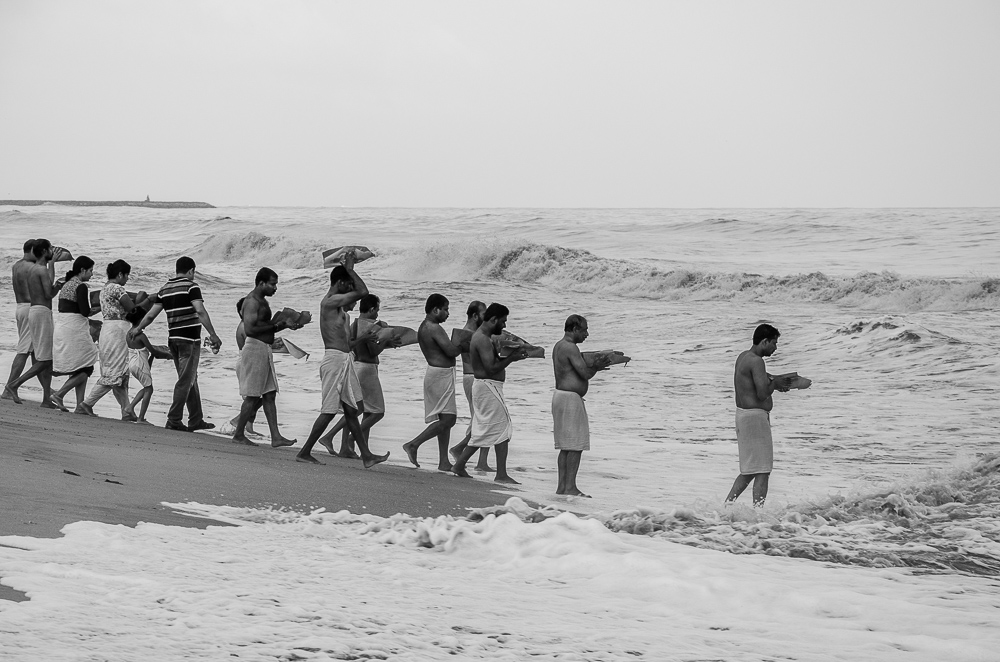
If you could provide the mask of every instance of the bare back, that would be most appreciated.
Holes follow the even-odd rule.
[[[25,259],[21,259],[12,265],[12,285],[14,292],[16,303],[30,303],[30,293],[28,284],[29,276],[31,270],[35,263]]]
[[[557,390],[573,392],[581,396],[585,396],[589,388],[589,380],[594,371],[588,368],[577,344],[564,338],[556,343],[553,349],[552,357],[555,380],[555,386]]]
[[[740,354],[735,363],[734,384],[736,406],[742,409],[760,409],[771,412],[773,401],[769,384],[770,380],[767,374],[764,359],[748,349]]]
[[[52,305],[52,300],[55,295],[55,291],[50,270],[44,265],[36,263],[30,266],[31,271],[27,275],[26,281],[28,289],[28,300],[31,305],[40,305],[51,309]]]
[[[420,348],[429,366],[447,368],[456,366],[455,356],[447,354],[445,348],[454,348],[442,326],[438,323],[426,318],[421,323],[418,329],[418,340]]]

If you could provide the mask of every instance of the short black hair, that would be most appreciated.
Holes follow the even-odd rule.
[[[483,316],[484,321],[509,315],[509,309],[502,304],[496,303],[491,303],[487,308]]]
[[[29,239],[24,243],[23,250],[24,253],[29,253],[33,252],[33,248],[36,241],[35,239]]]
[[[49,250],[52,246],[48,239],[35,239],[31,251],[36,258],[41,258],[47,250]]]
[[[237,313],[242,317],[242,310],[244,302],[246,297],[242,297],[237,301],[236,306]]]
[[[330,277],[330,283],[333,285],[342,280],[352,280],[345,266],[341,265],[338,265],[331,270]]]
[[[467,311],[467,317],[470,318],[476,314],[482,314],[486,308],[486,304],[481,301],[475,300],[469,304]]]
[[[576,314],[572,314],[566,319],[564,327],[564,332],[569,332],[579,328],[588,321],[585,318]]]
[[[273,278],[277,279],[277,274],[271,269],[267,267],[261,267],[257,273],[255,279],[255,285],[259,283],[263,282],[267,283]]]
[[[761,324],[755,328],[753,336],[753,344],[756,345],[763,341],[768,340],[777,339],[781,334],[776,328],[769,324]]]
[[[425,313],[430,314],[433,309],[445,307],[449,306],[449,301],[443,294],[435,293],[429,296],[425,305]]]
[[[107,265],[106,273],[109,280],[114,278],[123,273],[127,275],[131,274],[131,266],[125,261],[120,259]]]
[[[361,313],[367,312],[379,306],[380,302],[380,298],[376,295],[370,293],[360,299],[358,308]]]
[[[136,326],[144,317],[147,311],[139,306],[135,306],[133,310],[126,313],[125,319],[133,325],[131,326]]]
[[[175,267],[175,272],[179,274],[184,273],[196,268],[196,264],[192,257],[183,256],[177,259]]]

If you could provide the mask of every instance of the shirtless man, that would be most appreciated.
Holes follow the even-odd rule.
[[[312,448],[336,414],[343,412],[348,430],[357,442],[365,468],[369,468],[386,460],[390,453],[378,456],[372,454],[359,425],[357,404],[362,398],[360,385],[350,355],[350,338],[349,319],[345,307],[369,294],[364,282],[354,270],[355,258],[354,252],[350,250],[345,257],[343,264],[334,268],[330,274],[331,285],[320,306],[320,327],[325,349],[324,357],[320,367],[322,386],[322,403],[321,410],[303,447],[296,456],[296,461],[323,464],[311,455]]]
[[[517,350],[507,357],[501,359],[492,341],[492,336],[500,334],[506,326],[509,310],[501,304],[494,303],[489,306],[484,314],[484,322],[472,336],[470,350],[475,379],[472,388],[473,410],[472,435],[466,446],[460,449],[458,457],[452,469],[453,473],[461,477],[470,477],[465,468],[467,462],[478,448],[494,446],[497,465],[496,482],[511,484],[520,484],[508,475],[506,465],[509,444],[512,434],[512,426],[510,416],[503,399],[503,388],[506,368],[513,362],[527,358],[527,350]]]
[[[436,293],[429,296],[425,304],[425,319],[418,328],[418,342],[427,364],[423,384],[426,428],[413,439],[402,446],[412,464],[418,468],[417,454],[420,444],[437,436],[439,455],[438,471],[451,471],[452,466],[448,459],[448,445],[451,429],[457,421],[457,410],[455,394],[455,358],[463,352],[464,346],[453,344],[441,325],[450,315],[448,298]]]
[[[361,421],[359,425],[368,443],[371,428],[385,416],[385,403],[378,370],[380,362],[379,356],[386,347],[397,347],[401,344],[398,338],[386,343],[379,343],[377,339],[378,330],[388,325],[378,320],[380,309],[380,300],[377,295],[369,293],[358,302],[360,317],[351,324],[351,349],[354,355],[354,361],[362,391]],[[353,459],[358,459],[351,436],[345,426],[346,418],[342,417],[333,428],[318,440],[331,455]],[[340,453],[333,450],[333,439],[340,430],[344,430]]]
[[[557,461],[558,473],[557,494],[574,496],[589,497],[577,488],[576,479],[583,451],[590,451],[589,422],[583,399],[589,389],[589,381],[598,371],[606,369],[610,363],[610,357],[600,355],[592,367],[588,367],[577,345],[587,339],[589,333],[587,320],[580,315],[569,315],[564,326],[565,337],[554,346],[552,356],[555,381],[555,388],[552,401],[555,447],[559,452]]]
[[[30,238],[23,246],[23,257],[12,265],[12,287],[14,291],[16,306],[15,318],[18,335],[18,340],[15,356],[12,362],[8,383],[12,382],[21,376],[29,356],[32,352],[30,330],[28,324],[28,314],[30,307],[30,296],[27,283],[28,275],[35,260],[32,250],[35,240]],[[5,390],[1,397],[5,399],[12,399]]]
[[[19,404],[21,403],[17,390],[23,383],[36,376],[43,387],[41,407],[53,409],[58,408],[51,400],[51,393],[53,333],[52,300],[57,292],[55,284],[54,265],[51,261],[53,257],[53,247],[47,239],[37,239],[31,249],[36,262],[25,271],[24,280],[27,288],[29,308],[27,320],[35,362],[26,372],[6,385],[4,389],[4,396]]]
[[[262,405],[271,435],[271,446],[275,448],[294,444],[298,441],[285,438],[279,433],[276,406],[276,396],[278,389],[272,349],[276,332],[287,328],[296,329],[301,327],[297,325],[289,325],[284,319],[274,324],[267,297],[273,296],[277,292],[278,275],[272,270],[263,266],[255,276],[255,289],[243,300],[242,317],[246,336],[238,367],[240,393],[244,400],[233,438],[234,442],[256,446],[246,437],[245,428],[252,415]]]
[[[461,332],[470,337],[481,326],[486,308],[486,303],[476,300],[471,302],[467,310],[467,321]],[[468,348],[461,353],[463,369],[463,389],[469,405],[471,416],[472,410],[472,387],[474,380],[474,373]],[[494,470],[488,463],[489,447],[480,448],[476,472],[493,472]],[[461,449],[466,447],[471,436],[471,418],[469,425],[461,442],[449,451],[456,460]]]
[[[753,337],[753,346],[739,355],[735,363],[734,382],[736,409],[736,428],[739,451],[740,474],[736,479],[726,499],[727,503],[733,503],[753,480],[753,506],[762,507],[767,496],[769,476],[773,466],[773,450],[769,414],[773,406],[772,395],[775,390],[785,392],[789,390],[794,376],[772,376],[766,372],[764,359],[775,352],[780,334],[778,330],[769,324],[761,324],[755,330]]]

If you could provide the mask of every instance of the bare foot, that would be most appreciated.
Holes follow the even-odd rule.
[[[40,403],[40,407],[50,409],[59,410],[59,408],[54,404],[50,401],[44,401]]]
[[[575,496],[587,498],[592,498],[591,495],[586,494],[576,489],[573,490],[570,490],[561,492],[557,491],[557,494],[568,496]]]
[[[325,463],[319,461],[310,454],[297,454],[295,458],[296,463],[297,462],[309,463],[313,464],[322,465]]]
[[[414,466],[419,468],[420,466],[417,460],[417,448],[410,445],[410,443],[405,443],[402,447],[407,456],[408,459]]]
[[[445,462],[441,462],[437,468],[438,471],[445,472],[451,472],[453,465]]]
[[[488,464],[481,465],[477,465],[474,469],[478,472],[487,473],[492,473],[496,471],[495,468],[490,467]]]
[[[244,435],[240,435],[238,436],[234,435],[232,442],[240,444],[250,446],[256,446],[258,445],[251,441]]]
[[[376,465],[383,462],[387,460],[389,456],[388,452],[383,455],[372,455],[368,458],[364,460],[364,466],[366,469]]]
[[[134,422],[138,421],[138,417],[134,413],[125,411],[122,415],[122,420],[128,422]]]
[[[458,461],[460,455],[459,448],[460,447],[457,446],[449,448],[449,453],[454,461]]]
[[[317,441],[327,450],[330,455],[337,456],[337,452],[334,449],[332,442],[325,442],[322,438]]]
[[[62,397],[54,394],[50,396],[50,403],[55,406],[58,410],[65,412],[69,412],[68,408],[64,405]],[[43,402],[42,406],[46,406]]]
[[[498,476],[493,480],[498,483],[518,485],[521,483],[508,476],[502,477]]]
[[[276,439],[271,439],[271,447],[276,448],[287,446],[291,446],[297,443],[297,439],[288,439],[283,437],[279,437]]]
[[[85,403],[82,402],[77,404],[74,413],[83,415],[87,415],[93,417],[97,416],[93,411],[91,407]]]
[[[22,404],[22,402],[18,395],[16,391],[5,385],[2,395],[0,395],[0,399],[4,399],[11,400],[17,404]]]
[[[361,456],[352,450],[347,450],[343,449],[338,453],[333,453],[338,457],[346,459],[361,459]]]
[[[136,421],[136,423],[146,425],[152,425],[150,422],[142,418],[141,418]]]
[[[463,478],[473,478],[466,470],[464,466],[460,466],[456,464],[457,465],[453,465],[451,472],[457,476]]]

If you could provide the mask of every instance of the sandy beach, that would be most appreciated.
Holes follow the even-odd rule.
[[[484,480],[460,480],[453,476],[383,465],[365,471],[360,462],[334,458],[318,447],[323,467],[294,462],[295,448],[272,449],[268,444],[253,448],[233,443],[220,434],[175,432],[159,428],[47,410],[28,400],[19,406],[5,400],[0,402],[0,482],[5,506],[0,511],[0,534],[56,538],[64,525],[81,520],[133,526],[139,522],[201,527],[216,523],[176,513],[161,502],[188,502],[237,506],[286,508],[304,512],[320,508],[388,516],[399,512],[417,516],[460,515],[470,508],[502,504],[510,493]],[[20,599],[22,594],[0,585],[0,599]]]

